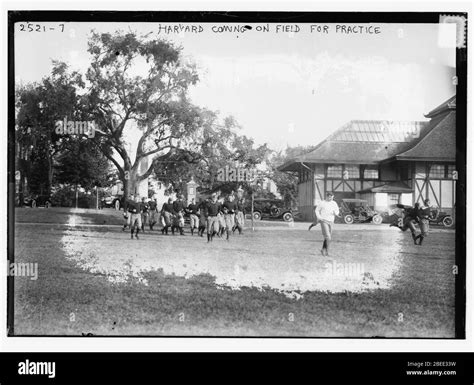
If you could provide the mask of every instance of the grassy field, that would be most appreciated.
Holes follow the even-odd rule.
[[[74,213],[69,209],[25,209],[16,209],[15,244],[15,259],[22,262],[38,262],[40,277],[36,280],[18,276],[15,281],[15,335],[92,335],[241,336],[397,337],[454,337],[454,276],[451,271],[454,261],[454,231],[440,231],[425,241],[425,247],[412,246],[408,236],[395,243],[392,232],[376,230],[372,232],[351,227],[350,237],[340,234],[334,243],[334,251],[341,259],[355,256],[367,265],[378,258],[396,259],[397,263],[387,287],[358,292],[350,291],[334,292],[318,290],[301,292],[301,299],[294,299],[270,287],[243,286],[234,291],[217,282],[214,274],[202,273],[186,277],[165,273],[159,266],[163,254],[174,263],[189,263],[190,258],[208,260],[211,266],[226,260],[239,260],[242,266],[256,266],[265,270],[276,269],[280,263],[299,264],[304,255],[306,267],[321,256],[315,252],[322,241],[318,230],[311,232],[300,230],[285,231],[286,224],[271,224],[283,228],[276,231],[263,231],[264,221],[254,234],[248,231],[240,237],[236,236],[229,243],[216,239],[213,253],[201,237],[166,237],[156,233],[143,235],[139,241],[129,239],[129,234],[120,231],[121,214],[110,210],[80,210]],[[81,268],[64,250],[65,238],[84,256],[116,258],[117,265],[141,252],[157,261],[157,269],[142,271],[141,278],[146,280],[147,286],[134,276],[122,283],[112,283],[106,273]]]

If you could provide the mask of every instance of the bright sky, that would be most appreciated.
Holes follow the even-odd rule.
[[[154,33],[182,45],[184,55],[197,62],[201,75],[201,82],[190,90],[191,98],[196,104],[220,111],[222,115],[233,115],[243,128],[243,133],[255,139],[257,143],[267,142],[272,148],[279,149],[287,146],[316,144],[345,123],[354,119],[425,120],[423,115],[456,93],[452,78],[455,74],[454,28],[439,30],[436,24],[356,24],[379,29],[379,34],[345,34],[340,26],[336,32],[336,24],[328,24],[328,33],[310,32],[310,24],[298,24],[300,31],[296,33],[276,32],[276,24],[269,24],[270,32],[258,32],[255,27],[267,24],[250,24],[254,29],[243,32],[214,33],[211,28],[224,24],[202,24],[203,33],[186,33],[158,34],[160,24],[144,23],[82,23],[65,23],[64,32],[60,32],[59,23],[40,23],[48,32],[22,32],[16,24],[15,49],[15,77],[17,82],[38,81],[52,71],[51,59],[67,61],[71,67],[85,72],[90,60],[87,51],[87,39],[91,30],[110,32],[120,29]]]

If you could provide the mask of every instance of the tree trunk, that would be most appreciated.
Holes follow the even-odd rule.
[[[77,210],[78,206],[78,185],[76,182],[75,187],[75,207]]]
[[[137,181],[132,179],[133,178],[128,178],[130,179],[125,179],[121,182],[123,182],[123,187],[124,194],[125,196],[129,196],[132,194],[134,194],[135,195],[137,191],[137,185],[138,185]]]
[[[139,167],[130,167],[124,171],[123,186],[124,195],[126,196],[130,196],[132,194],[136,195],[135,194],[139,191],[137,191],[139,181],[137,177],[137,168]]]
[[[21,177],[19,185],[19,205],[20,207],[24,205],[24,199],[26,191],[25,190],[25,174],[24,170],[21,170]]]
[[[53,179],[53,166],[52,168],[53,162],[53,157],[54,156],[50,155],[48,157],[48,184],[47,193],[48,195],[51,194],[51,190]]]
[[[123,184],[123,191],[125,198],[132,194],[136,195],[138,192],[138,186],[141,181],[148,178],[148,176],[140,176],[140,162],[136,162],[133,166],[127,161],[125,159],[125,163],[123,169],[123,174],[119,177]]]

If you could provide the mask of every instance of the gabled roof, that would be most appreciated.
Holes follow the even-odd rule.
[[[440,121],[434,124],[429,133],[418,143],[413,147],[408,150],[396,155],[395,158],[398,160],[413,160],[436,161],[456,161],[456,113],[452,110]]]
[[[279,171],[295,171],[299,168],[298,164],[303,162],[312,163],[341,163],[364,164],[376,164],[385,159],[390,158],[408,149],[417,141],[426,134],[428,123],[419,121],[411,122],[397,122],[358,120],[353,120],[343,126],[321,143],[312,151],[297,157],[279,167]]]
[[[425,115],[425,117],[430,118],[436,117],[435,116],[443,113],[447,113],[451,111],[456,110],[456,95],[455,95],[450,98]]]
[[[455,119],[456,95],[449,99],[425,115],[431,121],[399,122],[353,120],[343,126],[318,145],[313,151],[298,156],[277,168],[281,171],[295,171],[299,170],[301,163],[335,163],[374,164],[396,160],[455,161],[456,155],[456,124]]]

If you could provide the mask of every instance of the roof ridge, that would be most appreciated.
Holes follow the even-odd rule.
[[[412,147],[399,154],[395,155],[397,157],[402,155],[410,151],[414,150],[420,145],[428,138],[430,137],[437,127],[438,127],[453,114],[456,112],[450,111],[447,115],[434,126],[427,134]]]
[[[456,97],[457,95],[455,94],[433,109],[426,114],[424,114],[425,117],[430,118],[439,114],[447,110],[451,110],[456,109]]]

